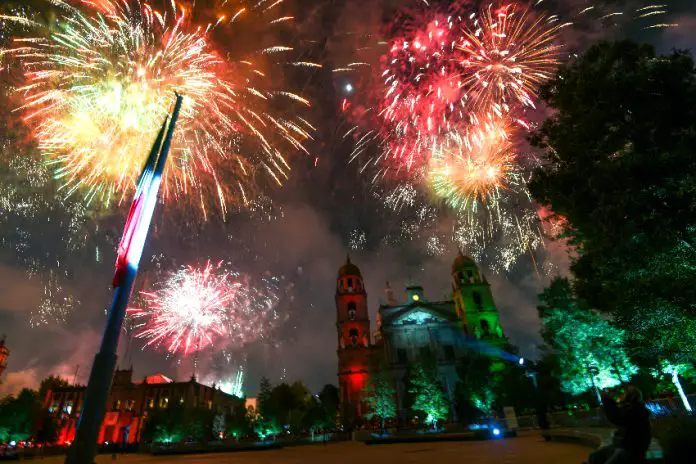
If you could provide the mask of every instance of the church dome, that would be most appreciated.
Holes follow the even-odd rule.
[[[345,276],[357,276],[361,277],[361,273],[359,268],[354,264],[350,260],[351,257],[347,256],[346,263],[339,269],[338,276],[339,279]]]
[[[467,256],[463,255],[461,251],[459,251],[457,256],[454,261],[452,265],[452,275],[462,268],[469,267],[477,267],[476,262],[471,258]]]

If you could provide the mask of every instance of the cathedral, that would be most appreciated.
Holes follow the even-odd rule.
[[[424,359],[436,359],[441,385],[452,405],[457,381],[457,364],[471,344],[480,342],[500,346],[507,343],[488,282],[474,261],[460,252],[451,265],[452,298],[444,301],[428,301],[421,286],[409,285],[405,290],[405,301],[399,302],[388,283],[386,290],[386,300],[378,307],[375,332],[371,333],[367,298],[361,270],[348,259],[338,272],[335,301],[337,314],[339,392],[342,418],[350,420],[361,418],[366,412],[360,398],[368,376],[368,365],[372,356],[380,356],[386,363],[394,379],[399,417],[404,417],[404,399],[406,395],[406,374],[409,364]]]

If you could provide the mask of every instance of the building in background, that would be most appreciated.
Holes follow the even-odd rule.
[[[367,298],[360,269],[349,260],[339,269],[336,293],[340,409],[343,420],[362,417],[365,411],[360,399],[368,374],[370,356],[379,356],[385,360],[395,384],[399,416],[405,418],[406,376],[411,363],[427,360],[436,364],[441,383],[452,405],[458,380],[457,369],[458,361],[474,346],[502,346],[508,343],[502,328],[489,284],[473,260],[460,252],[454,261],[451,270],[452,298],[444,301],[428,301],[421,285],[411,284],[405,290],[405,301],[399,302],[388,283],[386,291],[386,302],[378,307],[374,344],[370,339],[370,323],[367,308]]]
[[[148,415],[157,410],[166,408],[176,403],[188,407],[200,407],[214,410],[220,413],[231,413],[236,397],[227,394],[216,388],[198,383],[193,376],[188,382],[176,382],[161,374],[146,377],[140,382],[132,382],[132,369],[116,371],[99,435],[98,442],[130,444],[140,442],[141,437]],[[44,400],[44,405],[55,418],[60,426],[58,437],[58,443],[71,443],[74,438],[80,410],[87,386],[77,385],[49,390]]]

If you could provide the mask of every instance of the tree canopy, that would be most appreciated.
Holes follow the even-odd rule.
[[[556,277],[540,296],[539,314],[543,324],[542,336],[547,345],[555,352],[559,365],[559,379],[564,390],[575,395],[588,391],[595,386],[600,389],[612,387],[629,380],[637,371],[637,367],[632,364],[624,348],[625,332],[611,324],[581,301],[575,298],[569,280]]]
[[[283,427],[288,427],[291,431],[310,430],[333,428],[335,424],[338,404],[338,389],[332,385],[325,385],[318,395],[312,395],[305,385],[301,382],[294,382],[293,384],[281,383],[273,387],[266,378],[262,378],[258,398],[260,415],[255,428],[260,435],[264,436],[277,434]]]
[[[563,226],[562,234],[576,253],[571,268],[577,295],[594,308],[611,313],[615,322],[627,330],[632,354],[655,361],[695,352],[696,346],[696,234],[696,77],[693,60],[687,52],[676,51],[666,56],[658,56],[652,46],[621,41],[601,43],[592,47],[581,57],[563,67],[557,77],[542,89],[541,96],[553,113],[532,137],[532,143],[543,150],[542,165],[534,174],[530,190],[537,201],[550,207]]]

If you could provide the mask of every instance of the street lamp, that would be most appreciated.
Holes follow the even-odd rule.
[[[518,363],[524,370],[524,375],[530,379],[533,385],[535,409],[538,424],[540,429],[545,430],[549,429],[549,422],[546,413],[547,409],[545,400],[539,388],[537,376],[539,371],[538,364],[520,357]]]

